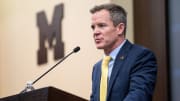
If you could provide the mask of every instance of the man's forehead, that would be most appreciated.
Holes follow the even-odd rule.
[[[100,19],[104,18],[108,18],[109,20],[110,16],[110,15],[108,11],[106,10],[102,10],[98,11],[92,14],[92,19],[94,20],[100,18]]]
[[[109,15],[109,11],[108,11],[104,9],[97,11],[91,15],[105,15],[103,14]]]

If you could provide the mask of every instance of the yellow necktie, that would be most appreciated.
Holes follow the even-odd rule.
[[[101,77],[100,90],[100,101],[106,101],[107,89],[107,85],[108,81],[107,83],[108,79],[107,81],[108,77],[108,65],[111,58],[110,56],[106,56],[103,60],[101,68]]]

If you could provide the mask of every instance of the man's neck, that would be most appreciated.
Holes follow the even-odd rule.
[[[105,55],[109,55],[112,51],[121,45],[126,39],[122,39],[124,40],[121,40],[115,44],[111,47],[109,47],[105,49],[104,48],[104,53]]]

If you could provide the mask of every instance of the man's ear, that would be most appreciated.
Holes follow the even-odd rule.
[[[123,23],[121,23],[116,26],[117,30],[119,36],[122,36],[124,33],[125,28],[125,24]]]

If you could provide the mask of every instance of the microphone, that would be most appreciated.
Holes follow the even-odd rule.
[[[72,52],[71,52],[60,60],[60,61],[53,66],[39,77],[35,80],[32,82],[28,82],[26,88],[22,91],[19,93],[23,93],[34,90],[33,84],[34,84],[48,73],[52,70],[59,64],[65,60],[65,59],[71,55],[71,54],[76,53],[80,50],[80,47],[78,46],[74,48]]]
[[[74,51],[72,52],[78,52],[80,49],[80,47],[78,46],[72,50]]]

